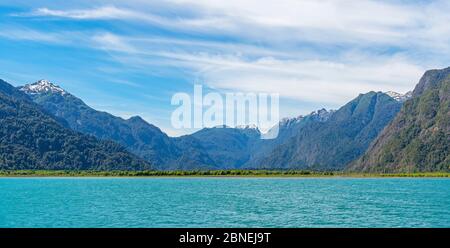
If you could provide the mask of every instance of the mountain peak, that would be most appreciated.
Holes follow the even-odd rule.
[[[309,117],[313,118],[320,121],[327,121],[331,115],[336,111],[332,110],[329,111],[324,108],[321,109],[317,110],[310,113]]]
[[[306,118],[312,119],[315,120],[322,122],[327,121],[331,115],[336,111],[334,110],[327,110],[323,108],[311,112],[309,115],[300,115],[296,117],[290,118],[282,118],[279,124],[286,127],[299,123]]]
[[[395,100],[399,102],[403,102],[407,100],[412,97],[412,91],[409,91],[404,94],[399,93],[392,91],[383,92]]]
[[[305,116],[300,115],[299,116],[290,118],[291,117],[286,117],[281,119],[280,124],[282,126],[289,126],[300,122],[304,117]]]
[[[415,88],[412,94],[414,97],[419,96],[425,91],[429,89],[435,88],[439,88],[444,79],[450,76],[450,67],[446,67],[448,68],[430,70],[426,71]]]
[[[255,124],[249,124],[247,125],[237,125],[236,128],[239,129],[253,129],[257,130],[258,128],[259,127]]]
[[[25,86],[18,88],[22,91],[30,95],[48,93],[54,93],[58,94],[63,95],[67,94],[67,92],[57,85],[50,82],[50,81],[43,79],[31,84],[26,84]]]
[[[129,122],[138,123],[147,123],[142,117],[138,116],[134,116],[130,117],[127,121]]]

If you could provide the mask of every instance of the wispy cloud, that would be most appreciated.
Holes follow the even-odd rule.
[[[450,34],[449,18],[450,4],[446,1],[433,1],[428,3],[418,2],[404,3],[366,0],[322,1],[303,0],[265,1],[258,0],[241,1],[233,0],[227,1],[205,0],[168,0],[159,5],[152,3],[147,6],[145,2],[139,1],[132,1],[124,7],[118,7],[113,5],[86,9],[75,9],[63,10],[47,8],[38,8],[27,15],[79,19],[96,19],[144,22],[166,28],[188,32],[192,31],[216,34],[222,34],[256,40],[276,42],[293,42],[344,43],[357,44],[362,42],[380,44],[404,45],[413,44],[426,45],[433,41],[443,46],[449,41],[447,37],[443,40],[437,39],[439,34]],[[178,11],[176,16],[169,16],[157,13],[160,7]],[[119,0],[116,4],[121,5]]]
[[[385,91],[389,90],[405,92],[412,88],[426,68],[421,63],[401,54],[396,55],[367,53],[357,50],[350,50],[340,54],[336,54],[331,58],[318,56],[314,57],[304,56],[300,53],[280,50],[272,50],[262,47],[247,45],[216,44],[216,42],[200,41],[186,41],[175,39],[164,39],[162,43],[157,40],[134,37],[126,37],[110,34],[105,35],[109,39],[98,39],[99,47],[106,49],[110,47],[111,58],[129,67],[135,67],[142,70],[149,67],[156,71],[159,66],[166,70],[172,68],[177,69],[181,68],[190,72],[191,79],[199,81],[215,89],[230,90],[236,90],[248,92],[279,92],[281,96],[304,101],[328,103],[337,106],[352,98],[359,93],[375,90]],[[172,44],[178,44],[177,49],[172,48]],[[222,48],[218,54],[217,47]],[[115,41],[112,45],[110,39]]]
[[[176,27],[182,21],[180,20],[174,21],[168,18],[151,14],[151,12],[141,12],[136,10],[120,8],[113,6],[104,6],[100,7],[87,9],[76,9],[64,10],[45,8],[39,8],[27,13],[17,13],[13,16],[22,17],[51,17],[64,19],[89,20],[116,20],[151,23],[157,25],[168,27]]]
[[[125,64],[142,67],[155,66],[153,57],[157,57],[160,62],[162,57],[168,62],[162,66],[169,67],[186,68],[193,72],[192,77],[212,88],[228,91],[230,90],[248,92],[277,92],[283,97],[304,101],[326,103],[331,106],[337,106],[351,99],[360,93],[371,91],[384,91],[391,90],[401,92],[410,91],[425,69],[421,66],[414,62],[402,57],[371,56],[364,59],[360,58],[351,60],[336,59],[332,61],[328,60],[277,59],[272,57],[263,57],[253,60],[249,60],[244,57],[229,55],[225,56],[213,55],[206,53],[178,53],[159,51],[146,52],[133,56],[117,54],[114,58]]]
[[[67,41],[61,33],[54,33],[44,32],[33,29],[28,28],[19,26],[10,26],[0,25],[0,37],[5,38],[3,39],[18,40],[31,41],[51,43],[63,43]]]
[[[89,9],[62,10],[58,10],[46,8],[39,8],[27,14],[22,14],[22,16],[46,16],[66,18],[79,19],[138,19],[141,17],[146,16],[130,10],[126,10],[117,8],[113,6],[104,6],[104,7]]]
[[[104,51],[108,58],[120,64],[120,71],[130,71],[162,77],[175,74],[189,81],[199,81],[213,88],[221,90],[279,92],[282,97],[323,105],[338,106],[360,93],[375,90],[404,92],[411,89],[425,69],[450,65],[450,3],[445,0],[411,1],[335,0],[285,0],[275,1],[253,0],[208,0],[126,1],[114,0],[110,1],[92,0],[76,8],[48,3],[37,5],[28,12],[16,14],[19,20],[47,21],[57,27],[59,20],[69,21],[77,30],[54,29],[50,31],[37,28],[6,28],[0,34],[2,38],[71,45]],[[128,82],[124,76],[123,81]]]
[[[129,45],[117,36],[110,33],[100,33],[102,34],[97,34],[92,37],[92,41],[98,46],[96,47],[107,50],[118,51],[132,53],[136,52],[135,48]]]

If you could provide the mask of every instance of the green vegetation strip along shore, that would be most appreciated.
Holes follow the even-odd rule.
[[[206,176],[211,177],[446,177],[446,178],[450,177],[450,172],[425,172],[403,173],[357,173],[335,172],[317,172],[309,171],[287,170],[216,170],[194,171],[97,171],[83,170],[79,171],[69,170],[0,170],[0,177],[165,177],[176,177],[181,176],[202,177]]]

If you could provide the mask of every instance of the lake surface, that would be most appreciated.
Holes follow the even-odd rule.
[[[377,179],[335,178],[0,178],[0,227],[450,227],[450,179],[381,178]]]

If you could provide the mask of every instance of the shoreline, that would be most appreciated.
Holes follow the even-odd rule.
[[[423,172],[401,173],[361,173],[339,172],[325,172],[277,170],[236,170],[190,171],[77,171],[55,170],[0,170],[0,178],[9,178],[13,177],[18,178],[49,177],[62,177],[73,178],[77,177],[84,178],[92,177],[101,178],[198,178],[202,177],[207,178],[450,178],[450,172]]]

